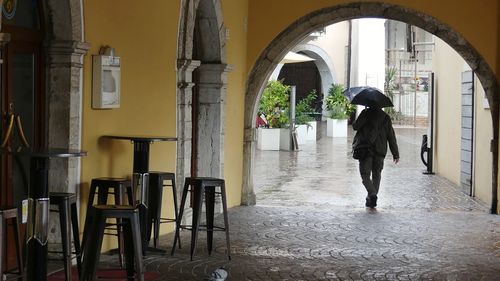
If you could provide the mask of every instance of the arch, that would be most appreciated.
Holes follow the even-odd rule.
[[[337,83],[337,80],[333,62],[325,50],[318,46],[311,44],[301,44],[294,47],[291,51],[304,53],[314,59],[314,62],[319,71],[321,77],[322,91],[324,95],[323,100],[323,111],[325,110],[326,106],[325,98],[329,88],[333,83]]]
[[[367,17],[382,18],[396,20],[408,23],[423,29],[439,37],[448,44],[463,57],[477,75],[483,85],[491,110],[493,129],[493,138],[492,151],[493,155],[492,174],[492,212],[496,213],[497,205],[498,148],[498,130],[499,124],[498,115],[499,111],[498,107],[499,85],[495,74],[488,64],[466,39],[450,27],[442,23],[437,19],[412,9],[392,4],[373,2],[361,2],[345,4],[317,10],[302,17],[291,24],[274,39],[260,55],[251,70],[246,86],[244,126],[245,130],[243,174],[244,178],[242,190],[242,204],[255,204],[255,195],[253,190],[252,169],[255,146],[255,126],[256,108],[260,95],[274,65],[276,65],[292,47],[309,34],[320,27],[351,19]]]
[[[223,177],[224,113],[224,107],[227,84],[227,74],[230,68],[226,63],[225,46],[226,32],[223,20],[220,0],[183,0],[181,4],[181,16],[179,28],[177,72],[177,134],[178,138],[177,147],[177,176],[182,186],[182,179],[190,175],[191,159],[191,148],[193,144],[192,127],[196,126],[198,133],[196,144],[198,153],[197,162],[198,176]],[[197,69],[197,82],[199,118],[192,120],[193,85],[193,73]]]

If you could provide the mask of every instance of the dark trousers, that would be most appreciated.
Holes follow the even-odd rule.
[[[362,180],[362,182],[365,187],[367,191],[369,196],[377,195],[379,190],[381,175],[384,163],[384,157],[376,156],[371,156],[359,161],[359,169]]]

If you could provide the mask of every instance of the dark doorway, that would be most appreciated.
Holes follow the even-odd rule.
[[[317,67],[314,62],[310,61],[311,62],[293,63],[285,64],[281,70],[279,75],[278,80],[282,81],[284,85],[296,85],[296,101],[298,102],[305,97],[314,90],[317,94],[317,96],[314,105],[316,112],[322,112],[322,103],[323,95],[321,85],[321,77]]]
[[[3,62],[1,66],[1,120],[0,124],[2,137],[6,135],[12,114],[20,117],[24,134],[30,146],[39,146],[44,144],[44,111],[45,97],[43,85],[43,69],[44,61],[41,49],[43,38],[42,26],[40,20],[40,9],[38,1],[26,1],[4,1],[2,32],[10,34],[11,39],[3,50],[2,56]],[[29,159],[7,156],[2,156],[0,164],[1,183],[0,205],[20,206],[22,201],[27,198],[27,191],[29,184]],[[15,121],[10,140],[6,144],[12,147],[17,147],[21,145],[21,141]],[[15,255],[12,247],[8,246],[7,253],[9,266],[14,261]]]

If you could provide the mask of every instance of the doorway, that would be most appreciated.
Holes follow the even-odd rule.
[[[10,14],[6,13],[4,8],[4,24],[2,31],[10,34],[11,40],[4,49],[2,69],[1,109],[2,117],[2,131],[4,135],[8,128],[11,115],[19,116],[24,134],[30,146],[39,146],[44,144],[44,105],[45,97],[42,85],[43,69],[43,59],[41,48],[43,37],[40,20],[39,6],[37,1],[18,1],[14,11]],[[27,197],[27,188],[29,184],[29,160],[7,156],[3,156],[1,161],[2,183],[1,188],[2,192],[1,203],[15,206],[19,206],[22,200]],[[12,147],[17,147],[21,145],[18,126],[15,121],[8,145]]]

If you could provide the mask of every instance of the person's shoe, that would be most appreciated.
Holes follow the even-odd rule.
[[[375,208],[377,205],[377,199],[378,199],[376,195],[371,195],[370,197],[369,195],[370,206],[368,207]],[[367,201],[368,203],[368,200]]]
[[[371,207],[371,201],[369,197],[367,195],[366,200],[365,206],[367,207]]]

